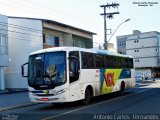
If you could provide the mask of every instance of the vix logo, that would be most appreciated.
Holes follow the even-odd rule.
[[[113,87],[115,83],[114,82],[114,73],[112,72],[108,73],[104,73],[104,77],[106,82],[106,86],[109,87],[111,87],[113,84]]]

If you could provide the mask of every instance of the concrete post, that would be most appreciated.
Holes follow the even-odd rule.
[[[3,67],[0,67],[0,90],[5,90],[5,86],[4,75],[4,71]]]

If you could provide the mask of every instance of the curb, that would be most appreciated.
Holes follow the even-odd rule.
[[[8,89],[4,90],[0,90],[0,95],[5,94],[11,94],[24,92],[28,92],[28,89]]]
[[[37,105],[42,103],[28,103],[30,104],[25,104],[13,106],[9,107],[1,108],[0,111],[1,112],[15,109],[20,108],[31,106]]]

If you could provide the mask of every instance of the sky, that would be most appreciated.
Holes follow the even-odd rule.
[[[49,19],[66,24],[83,29],[96,33],[98,35],[94,35],[93,39],[95,47],[99,44],[103,45],[104,39],[104,18],[99,14],[103,13],[103,8],[100,7],[100,5],[106,5],[107,3],[110,4],[113,2],[119,3],[121,5],[117,8],[107,8],[107,12],[118,12],[121,14],[115,14],[113,19],[106,19],[107,21],[107,29],[111,29],[113,34],[116,29],[115,33],[109,42],[114,43],[115,49],[116,47],[116,36],[131,34],[133,33],[133,30],[140,30],[141,32],[156,31],[160,32],[160,4],[159,0],[0,0],[0,14],[8,16],[25,17],[38,18]],[[126,20],[126,19],[130,19],[130,21],[126,22],[122,24],[120,24]],[[109,39],[111,35],[107,35],[108,40]],[[118,27],[117,31],[116,28]]]

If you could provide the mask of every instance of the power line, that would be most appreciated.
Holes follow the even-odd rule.
[[[64,18],[66,17],[72,20],[75,20],[79,22],[82,23],[82,21],[84,21],[84,19],[83,20],[81,20],[82,18],[75,18],[75,15],[73,19],[73,16],[71,16],[69,14],[65,14],[60,11],[56,9],[54,9],[54,11],[58,11],[58,13],[61,12],[60,14],[58,14],[59,16]],[[36,5],[37,9],[38,9],[38,11],[42,11],[43,13],[46,13],[50,15],[50,14],[53,14],[53,13],[51,13],[50,11],[53,11],[53,10],[52,10],[53,8],[52,9],[48,10],[49,9],[48,6],[47,7],[46,6],[44,6],[44,4],[43,4],[43,7],[42,4],[39,4],[39,2],[38,3],[33,1],[33,0],[32,3],[36,3],[36,4],[39,4],[38,6],[42,6],[42,7],[40,7],[38,8]],[[89,23],[91,26],[96,26],[91,24],[92,21],[87,21],[85,20],[86,22]],[[21,1],[22,4],[21,5],[24,5],[24,4],[27,5],[24,3],[24,1]],[[46,8],[47,9],[41,10],[42,8]],[[20,1],[18,1],[20,3]],[[31,7],[34,8],[34,7]],[[45,11],[47,11],[45,12]],[[64,17],[64,16],[66,16]],[[24,4],[23,3],[24,3]],[[48,11],[47,10],[48,10]],[[56,13],[56,12],[55,12]],[[63,14],[63,15],[62,15]]]
[[[33,32],[39,33],[43,31],[35,29],[34,29],[26,27],[13,24],[6,23],[4,22],[0,22],[0,25],[10,27],[19,29],[28,31]],[[1,25],[1,23],[2,23],[2,24]]]
[[[26,33],[14,31],[10,30],[0,29],[0,30],[12,32],[22,34],[26,35],[30,35],[39,37],[43,37],[44,36],[35,35]]]
[[[18,5],[11,2],[10,1],[6,1],[4,2],[5,3],[11,6],[15,6],[21,9],[24,9],[25,11],[29,11],[33,13],[38,13],[38,15],[48,16],[49,18],[51,18],[51,14],[53,14],[54,13],[48,12],[46,11],[46,12],[44,10],[39,9],[35,11],[34,9],[28,9],[24,7],[21,7],[21,5],[23,5],[22,3],[21,5]],[[68,17],[68,15],[67,16],[66,15],[64,15],[63,16],[61,14],[58,15],[60,18],[63,18],[66,19],[64,16],[66,16],[67,17],[67,19],[75,20],[73,19],[73,16],[70,17]],[[82,21],[84,21],[84,19],[83,20],[81,20],[79,18],[78,19],[74,19],[79,22],[78,23],[82,23]],[[92,25],[92,26],[95,26],[95,25]],[[90,22],[87,22],[90,23]],[[25,5],[26,6],[26,4]],[[40,12],[40,11],[42,11]],[[84,22],[83,23],[84,24]],[[33,8],[33,7],[32,8]],[[48,9],[48,8],[47,8]],[[43,14],[44,13],[44,14]],[[90,24],[91,25],[91,24]]]
[[[38,42],[39,44],[39,41],[43,40],[41,39],[34,39],[34,41],[31,40],[18,38],[12,37],[7,36],[7,38],[19,40],[26,41]]]

